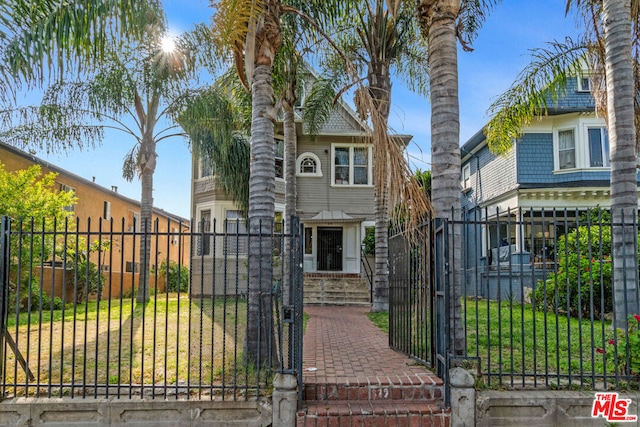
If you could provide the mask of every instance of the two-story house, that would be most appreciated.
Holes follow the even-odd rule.
[[[362,241],[368,228],[374,227],[373,149],[368,139],[369,131],[348,105],[339,102],[317,136],[308,135],[303,125],[300,112],[296,110],[297,153],[296,166],[297,194],[297,212],[304,229],[304,263],[306,300],[311,302],[313,285],[320,287],[318,294],[327,295],[331,292],[342,292],[342,302],[368,304],[370,300],[370,283],[364,284]],[[246,229],[240,212],[227,193],[216,187],[211,167],[193,158],[192,215],[197,224],[217,233],[245,233]],[[225,245],[212,242],[201,246],[203,252],[192,258],[193,274],[209,276],[215,272],[215,280],[204,279],[204,283],[215,283],[216,294],[220,294],[225,283],[234,287],[238,282],[241,292],[246,291],[246,240],[241,237]],[[283,146],[282,123],[277,123],[275,136],[276,156],[276,224],[282,220],[284,211]],[[363,292],[348,295],[349,282],[360,282],[356,287]],[[329,301],[319,295],[317,302]],[[210,294],[211,288],[202,290]],[[411,137],[403,137],[407,143]]]
[[[575,218],[587,209],[597,207],[610,208],[610,162],[608,134],[604,118],[596,116],[594,99],[589,89],[589,77],[569,78],[566,96],[560,98],[544,117],[522,130],[522,136],[506,155],[493,155],[481,130],[461,147],[461,199],[465,220],[476,221],[476,226],[469,226],[465,258],[469,266],[480,265],[499,266],[509,256],[512,267],[517,270],[530,268],[528,275],[536,280],[531,271],[548,269],[554,239],[565,232],[566,225],[560,218]]]

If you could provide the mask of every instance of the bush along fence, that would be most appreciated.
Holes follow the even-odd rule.
[[[436,220],[427,220],[419,230],[404,231],[391,238],[401,250],[396,250],[390,266],[392,287],[390,324],[397,326],[391,329],[391,345],[431,366],[436,366],[439,357],[447,367],[461,363],[478,373],[478,385],[495,388],[537,388],[638,389],[640,378],[640,315],[638,293],[639,228],[636,217],[625,218],[619,223],[612,222],[609,211],[601,209],[579,210],[537,210],[499,211],[478,210],[464,213],[462,219],[445,223],[446,239],[434,238]],[[451,271],[446,277],[447,290],[438,289],[438,280],[443,271],[438,265],[451,265]],[[462,249],[460,258],[454,261],[448,250],[457,240]],[[614,233],[629,244],[621,245],[622,253],[613,254]],[[459,300],[459,318],[454,322],[445,322],[454,307]],[[406,239],[410,233],[429,237],[426,245],[423,239]],[[627,288],[615,292],[621,281]],[[394,279],[394,271],[404,272]],[[457,291],[453,283],[460,283]]]
[[[277,372],[297,373],[301,364],[302,282],[299,221],[292,217],[290,232],[284,233],[285,224],[256,224],[253,228],[241,221],[217,223],[154,222],[148,233],[134,221],[64,222],[44,220],[13,221],[3,216],[0,232],[0,398],[20,396],[94,398],[108,396],[157,398],[235,400],[255,399],[270,391],[272,375]],[[144,285],[148,290],[148,301],[136,297],[144,293]],[[148,260],[140,259],[147,252]]]

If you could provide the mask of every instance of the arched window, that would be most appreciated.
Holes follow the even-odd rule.
[[[307,152],[299,156],[296,163],[296,176],[308,176],[321,177],[322,173],[320,160],[316,154]]]

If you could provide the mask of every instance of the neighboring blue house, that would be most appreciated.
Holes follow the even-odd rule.
[[[529,276],[534,276],[530,270],[547,270],[554,237],[564,233],[564,225],[553,220],[568,211],[568,215],[575,217],[578,211],[597,206],[610,207],[610,167],[608,135],[604,118],[596,116],[588,78],[570,79],[567,93],[544,117],[523,130],[523,136],[506,155],[500,156],[491,153],[481,130],[461,147],[461,200],[465,219],[477,221],[476,226],[467,226],[466,255],[467,267],[488,266],[499,271],[509,265],[510,270],[526,269]]]

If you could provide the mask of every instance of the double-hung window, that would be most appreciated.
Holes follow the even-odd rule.
[[[470,173],[471,167],[470,169],[470,164],[467,164],[462,167],[461,175],[462,185],[463,190],[471,189],[470,188],[471,185],[470,180],[471,175]]]
[[[226,249],[227,253],[232,254],[246,254],[248,249],[248,239],[246,222],[240,210],[227,210],[225,215]]]
[[[610,167],[610,155],[608,134],[606,128],[603,127],[587,128],[588,138],[590,162],[590,167]]]
[[[558,151],[559,169],[572,169],[576,167],[576,156],[575,133],[574,129],[569,129],[565,130],[558,131]]]
[[[362,145],[351,145],[347,146],[337,145],[333,145],[332,184],[337,185],[363,186],[372,185],[372,152],[370,146]]]
[[[276,178],[284,179],[284,141],[276,138],[275,143],[275,150],[274,154],[275,160],[275,172]]]
[[[212,228],[211,225],[212,218],[210,209],[205,209],[200,211],[200,217],[198,223],[198,232],[201,234],[198,236],[197,253],[198,256],[206,256],[211,255],[211,243],[212,237],[210,233]]]

